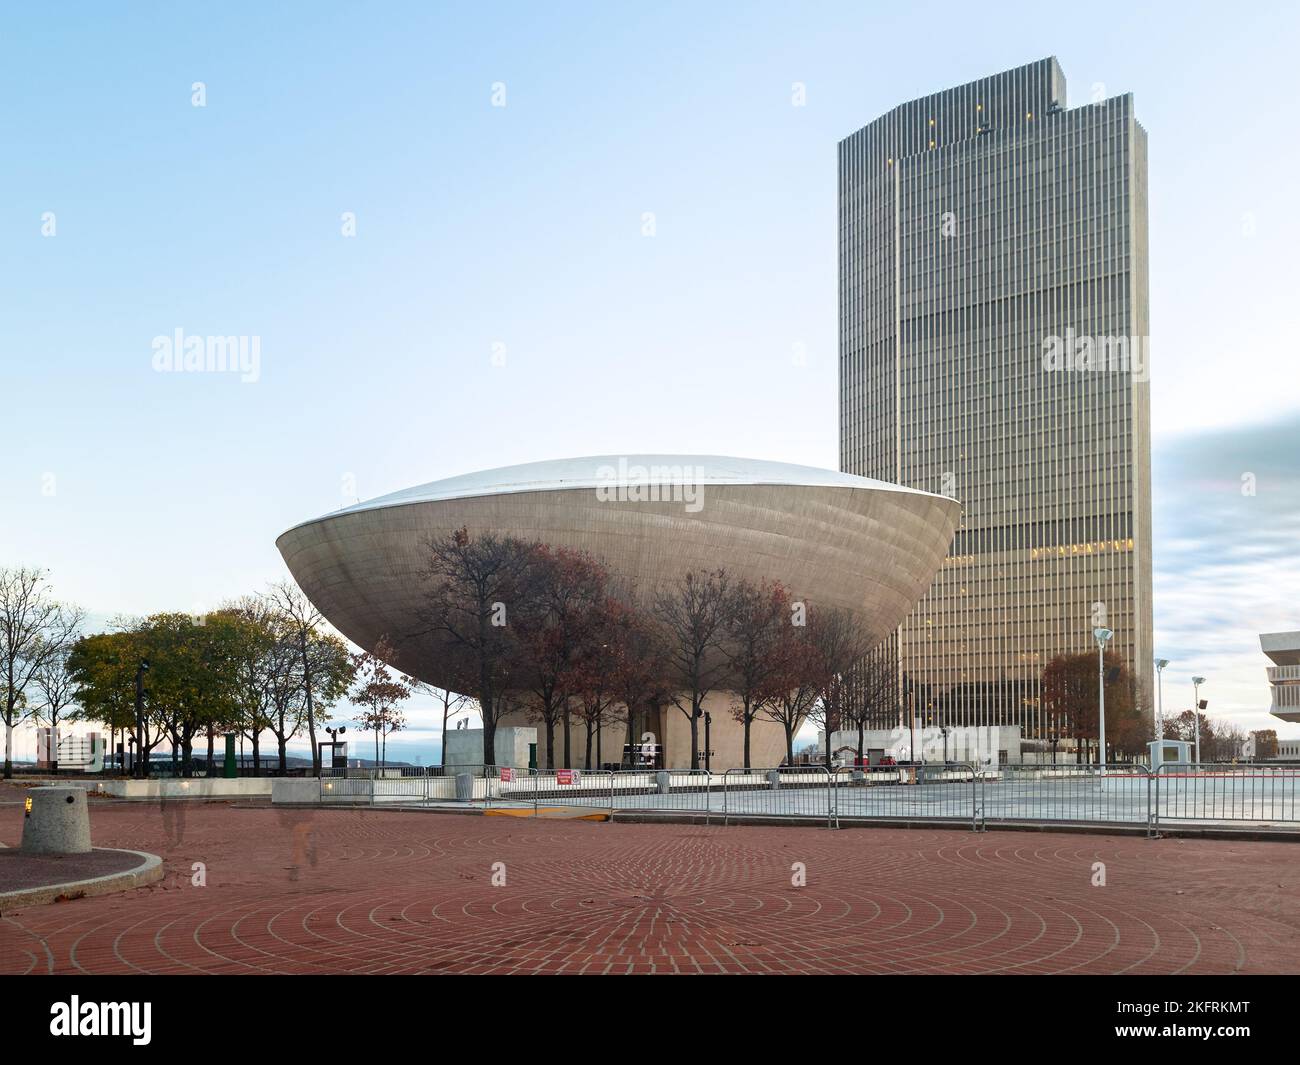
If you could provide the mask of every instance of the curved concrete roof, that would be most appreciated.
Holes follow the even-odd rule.
[[[711,455],[608,455],[540,461],[464,474],[408,488],[350,506],[312,520],[322,520],[342,514],[416,503],[534,491],[548,491],[639,484],[668,485],[773,485],[843,487],[928,495],[915,489],[837,471],[775,461]]]
[[[798,599],[857,612],[873,637],[882,638],[896,627],[927,588],[949,549],[961,508],[953,499],[834,471],[760,460],[684,455],[591,457],[534,463],[454,477],[387,495],[295,526],[276,540],[293,577],[324,615],[349,639],[370,650],[385,636],[400,645],[395,665],[416,677],[439,684],[438,653],[413,638],[427,595],[424,572],[428,540],[465,527],[473,534],[491,532],[592,553],[607,566],[613,579],[646,603],[689,570],[725,568],[736,578],[780,580]]]

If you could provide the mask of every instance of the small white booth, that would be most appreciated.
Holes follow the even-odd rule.
[[[1193,744],[1189,741],[1167,739],[1163,740],[1152,741],[1148,744],[1150,769],[1155,773],[1162,764],[1191,763],[1193,756],[1192,752]]]

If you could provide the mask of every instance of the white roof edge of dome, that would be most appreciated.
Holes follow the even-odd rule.
[[[921,496],[956,503],[952,498],[888,482],[828,469],[768,460],[706,455],[626,455],[587,456],[543,461],[490,469],[446,478],[379,496],[297,524],[286,532],[338,516],[405,505],[530,492],[593,489],[604,485],[641,484],[679,484],[733,486],[737,485],[846,488]]]

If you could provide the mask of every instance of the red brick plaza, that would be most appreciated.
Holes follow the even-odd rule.
[[[354,810],[289,811],[210,804],[156,806],[94,803],[92,821],[96,844],[163,854],[168,875],[159,883],[122,894],[5,911],[0,917],[0,972],[11,973],[1020,973],[1211,973],[1300,971],[1300,846],[1286,843],[1165,840],[1071,834],[884,829],[850,830],[628,824]],[[18,844],[21,820],[8,805],[0,811],[0,841]],[[206,887],[191,884],[197,861],[206,867]],[[1093,886],[1096,862],[1104,862],[1106,886]]]

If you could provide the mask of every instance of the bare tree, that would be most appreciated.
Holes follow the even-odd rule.
[[[730,663],[733,682],[733,717],[743,725],[743,766],[751,767],[751,724],[766,705],[780,694],[773,686],[781,665],[778,652],[782,627],[791,624],[791,607],[789,595],[780,583],[755,585],[743,579],[731,588],[727,612],[727,640],[724,646]]]
[[[861,670],[871,648],[859,616],[845,610],[819,608],[809,613],[809,633],[817,652],[814,660],[818,668],[815,678],[818,694],[809,716],[821,727],[825,735],[825,762],[829,767],[833,760],[832,737],[852,715],[847,713],[853,688],[854,672]]]
[[[287,628],[290,639],[297,650],[301,684],[312,756],[313,775],[320,776],[320,753],[316,735],[316,709],[318,704],[326,705],[340,697],[352,680],[345,654],[341,661],[336,654],[329,657],[333,667],[324,673],[318,650],[324,636],[320,631],[326,620],[295,583],[283,581],[272,586],[267,594],[281,616],[281,623]]]
[[[50,597],[45,572],[34,568],[0,568],[0,683],[4,684],[3,719],[5,730],[4,779],[12,779],[12,732],[22,708],[31,703],[26,691],[49,661],[63,654],[76,640],[84,615],[80,609],[59,603]]]
[[[430,694],[441,709],[442,716],[441,753],[440,759],[442,767],[446,768],[446,737],[449,721],[458,714],[468,709],[473,700],[470,696],[454,692],[449,688],[443,688],[412,678],[411,682],[413,690]]]
[[[597,656],[601,641],[600,622],[605,595],[606,569],[586,552],[538,547],[535,559],[535,578],[531,583],[530,609],[516,611],[525,679],[545,727],[547,765],[555,769],[554,734],[556,723],[562,724],[563,742],[562,766],[572,769],[571,708],[587,663]]]
[[[857,731],[857,759],[859,764],[866,764],[865,733],[868,721],[879,720],[883,707],[894,708],[894,695],[898,679],[897,659],[893,651],[893,640],[886,640],[868,653],[846,678],[840,712],[841,728],[847,725]]]
[[[820,660],[821,649],[811,635],[809,625],[792,623],[782,627],[778,644],[774,651],[779,666],[770,682],[776,695],[763,704],[762,715],[782,726],[785,737],[785,764],[794,764],[793,738],[796,733],[811,713],[821,694],[824,668]]]
[[[374,733],[377,766],[381,769],[386,759],[386,740],[388,735],[404,727],[404,719],[398,705],[411,696],[412,688],[408,678],[394,671],[388,663],[395,655],[393,645],[385,638],[381,638],[373,652],[360,651],[351,657],[357,685],[349,692],[351,701],[362,709],[356,721],[359,726]],[[383,742],[383,754],[380,749],[381,738]]]
[[[478,701],[483,723],[484,764],[495,764],[495,735],[498,722],[516,700],[512,694],[520,689],[519,632],[513,617],[530,609],[538,545],[492,534],[472,538],[464,527],[448,537],[432,537],[426,540],[428,597],[420,627],[408,636],[408,642],[430,641],[429,653],[446,665],[450,682],[472,694]],[[420,654],[418,646],[407,653]]]
[[[712,571],[689,572],[672,587],[656,595],[654,612],[662,631],[672,689],[670,699],[689,721],[691,734],[691,769],[699,769],[699,723],[703,715],[703,704],[710,691],[727,679],[727,665],[722,644],[726,635],[729,595],[729,579],[724,569]]]
[[[57,732],[61,721],[71,719],[73,715],[68,713],[69,708],[77,707],[77,684],[67,668],[69,657],[73,644],[68,644],[57,653],[47,658],[35,675],[34,684],[38,698],[30,712],[37,723],[51,728],[51,743],[52,769],[58,771],[58,741]]]

